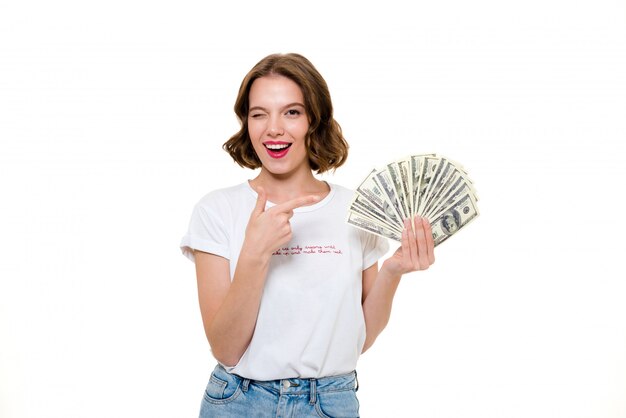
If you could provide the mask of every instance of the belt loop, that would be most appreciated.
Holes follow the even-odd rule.
[[[355,392],[359,390],[359,385],[358,378],[356,370],[355,371],[355,377],[356,383]]]
[[[242,389],[243,392],[247,392],[250,381],[250,379],[247,379],[247,378],[243,380]]]
[[[312,378],[314,379],[310,379],[310,404],[313,405],[316,403],[316,379]]]

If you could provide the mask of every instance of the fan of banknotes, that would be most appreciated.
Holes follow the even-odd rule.
[[[478,199],[473,184],[464,168],[458,163],[438,154],[420,154],[392,162],[381,168],[372,170],[359,186],[349,208],[347,222],[356,227],[393,240],[400,241],[403,228],[403,220],[417,215],[427,218],[431,224],[433,237],[435,246],[443,242],[478,216],[479,212],[476,203]]]

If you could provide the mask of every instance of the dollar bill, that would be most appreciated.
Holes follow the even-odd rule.
[[[397,232],[384,227],[376,222],[364,217],[363,216],[351,211],[349,212],[347,222],[352,225],[356,227],[383,237],[391,239],[398,241],[401,241],[401,235]]]
[[[424,200],[423,208],[421,210],[422,215],[428,212],[431,206],[431,204],[436,197],[444,186],[446,181],[452,173],[454,167],[449,161],[444,158],[443,157],[438,165],[436,172],[429,186],[429,190],[427,190]]]
[[[433,238],[435,246],[439,245],[464,227],[479,215],[476,203],[471,197],[471,195],[467,194],[453,205],[439,215],[431,224]]]
[[[350,206],[350,211],[351,211],[371,219],[372,220],[379,223],[384,226],[396,231],[401,232],[401,229],[397,226],[389,222],[388,218],[386,218],[385,214],[381,212],[376,208],[368,205],[366,200],[361,196],[357,194],[357,196],[353,200]]]
[[[425,218],[432,219],[452,205],[466,194],[470,194],[475,202],[479,200],[475,195],[471,187],[464,179],[463,175],[458,175],[453,179],[453,183],[446,189],[428,212],[424,214]]]
[[[385,193],[376,181],[375,175],[377,170],[373,170],[364,180],[357,189],[357,193],[358,193],[370,202],[373,207],[384,213],[389,222],[401,228],[403,228],[402,218],[397,213],[393,206],[385,196]]]
[[[440,164],[441,158],[434,156],[426,156],[424,158],[419,177],[419,187],[417,199],[418,205],[416,211],[416,215],[421,215],[427,195],[432,179],[436,172],[437,168]]]
[[[411,217],[410,209],[409,198],[406,192],[401,170],[397,162],[393,162],[389,164],[388,163],[387,167],[393,186],[398,197],[400,209],[402,210],[403,218],[405,219]]]
[[[412,177],[410,161],[409,159],[403,159],[395,162],[399,171],[402,191],[405,197],[407,208],[406,206],[407,216],[410,217],[413,215],[413,204],[414,206],[413,197],[413,193],[410,192],[413,190],[412,181]]]
[[[384,192],[384,196],[387,202],[395,212],[399,219],[404,220],[409,216],[404,213],[403,205],[401,201],[404,197],[397,193],[392,176],[388,167],[382,169],[377,171],[373,180],[376,182],[380,189]]]
[[[419,200],[418,200],[420,193],[419,194],[420,183],[421,185],[420,177],[421,171],[424,164],[424,157],[418,155],[414,155],[409,158],[410,163],[411,175],[411,186],[412,184],[411,194],[412,208],[411,213],[412,217],[416,215],[419,204]]]

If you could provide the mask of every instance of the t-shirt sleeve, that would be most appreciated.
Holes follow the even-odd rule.
[[[360,230],[363,253],[363,265],[362,269],[364,270],[370,267],[384,255],[386,254],[389,249],[389,244],[387,239],[365,231]]]
[[[193,250],[198,250],[220,256],[228,259],[230,256],[229,252],[228,235],[222,215],[214,208],[201,201],[195,205],[191,217],[187,233],[183,237],[180,243],[180,248],[183,254],[192,261],[195,262]]]

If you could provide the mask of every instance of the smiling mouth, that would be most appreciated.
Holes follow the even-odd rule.
[[[268,154],[273,158],[280,158],[284,157],[287,153],[292,144],[290,143],[285,143],[283,142],[277,143],[268,142],[263,144],[265,147]]]

